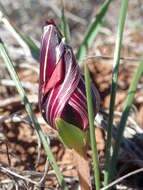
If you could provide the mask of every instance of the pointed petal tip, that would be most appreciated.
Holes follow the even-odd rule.
[[[49,19],[51,20],[47,20],[45,23],[45,27],[47,25],[52,25],[56,26],[56,23],[54,19]]]

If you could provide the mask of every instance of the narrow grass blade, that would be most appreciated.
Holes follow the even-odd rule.
[[[111,146],[112,130],[114,114],[114,108],[115,102],[116,92],[118,77],[118,71],[120,60],[120,56],[122,41],[124,26],[126,15],[128,4],[128,0],[123,0],[122,3],[121,9],[119,22],[117,34],[116,41],[116,43],[114,55],[114,60],[113,69],[112,78],[111,95],[109,111],[108,127],[107,132],[106,152],[105,155],[106,160],[105,165],[104,182],[104,186],[106,186],[109,182],[109,171],[110,165],[109,167],[110,161],[110,150]]]
[[[119,151],[121,142],[123,135],[124,130],[126,125],[126,123],[129,113],[131,107],[133,102],[134,97],[137,87],[138,84],[141,77],[143,73],[143,60],[140,62],[135,74],[134,75],[133,79],[130,85],[127,97],[125,101],[125,102],[121,118],[120,123],[118,127],[118,129],[116,141],[114,146],[112,160],[111,159],[110,176],[111,181],[115,173],[115,167]]]
[[[88,108],[89,124],[90,133],[91,145],[93,157],[94,169],[95,180],[96,186],[96,190],[100,190],[100,174],[99,169],[98,154],[96,146],[95,132],[94,125],[93,110],[92,105],[91,88],[90,77],[88,68],[85,64],[85,76],[86,88],[87,102]]]
[[[0,18],[1,18],[0,20],[4,25],[11,33],[16,39],[20,45],[27,51],[25,51],[27,56],[31,56],[32,54],[32,57],[38,61],[40,61],[40,48],[38,48],[36,44],[33,41],[33,40],[23,34],[21,33],[23,32],[19,32],[14,25],[11,24],[5,14],[1,11],[0,12]]]
[[[82,66],[82,62],[86,54],[88,49],[91,45],[93,41],[98,33],[100,28],[102,25],[103,19],[108,9],[109,5],[111,1],[112,0],[105,0],[104,4],[101,7],[98,14],[95,18],[94,20],[88,28],[83,41],[80,46],[76,56],[78,61],[79,65]]]
[[[32,57],[39,62],[40,62],[40,48],[36,45],[32,39],[22,33],[23,32],[16,31],[17,33],[23,40],[27,45],[29,47]]]
[[[66,20],[64,8],[64,0],[61,0],[62,7],[61,12],[61,30],[63,35],[65,39],[66,44],[69,44],[69,28]]]
[[[54,157],[48,143],[44,134],[41,129],[37,120],[33,112],[30,104],[27,98],[23,88],[16,72],[13,65],[12,61],[9,56],[7,51],[2,41],[0,39],[0,51],[3,58],[5,62],[11,77],[15,83],[17,90],[20,95],[25,106],[27,112],[32,121],[37,132],[38,133],[41,140],[46,153],[52,166],[55,171],[56,175],[61,186],[64,190],[66,190],[68,189],[65,184],[64,179],[58,167]]]

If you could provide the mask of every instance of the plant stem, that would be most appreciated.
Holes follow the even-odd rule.
[[[131,107],[133,102],[134,97],[137,87],[138,84],[143,72],[143,59],[139,64],[139,65],[135,74],[132,81],[130,86],[129,89],[128,93],[124,106],[121,118],[120,123],[118,127],[117,137],[115,143],[113,151],[113,154],[111,162],[110,171],[110,178],[109,178],[111,181],[115,173],[115,167],[119,151],[120,145],[123,135],[124,130],[126,125],[126,123],[129,113]]]
[[[1,54],[5,62],[11,77],[15,83],[17,90],[20,95],[25,106],[27,112],[32,121],[37,132],[38,133],[43,145],[47,155],[55,172],[59,182],[61,186],[64,190],[68,190],[68,189],[65,184],[64,179],[59,169],[55,159],[53,155],[49,145],[43,132],[38,123],[37,119],[34,114],[30,104],[26,96],[25,92],[23,88],[16,72],[13,65],[12,61],[9,56],[7,51],[3,43],[0,38],[0,48]]]
[[[68,44],[69,44],[69,29],[68,25],[66,21],[65,13],[64,4],[64,0],[61,0],[62,7],[61,12],[61,30],[63,35],[65,39],[65,43]]]
[[[118,71],[120,60],[120,56],[122,41],[124,26],[126,15],[128,4],[128,0],[123,0],[122,3],[120,15],[119,23],[117,32],[116,43],[114,55],[114,60],[113,69],[112,78],[111,95],[109,111],[108,127],[107,132],[106,152],[105,155],[106,161],[105,165],[104,182],[104,186],[105,186],[109,183],[109,179],[110,157],[110,150],[111,146],[112,130],[114,114],[114,108],[115,102],[116,92],[118,77]]]
[[[92,188],[91,184],[90,171],[88,160],[87,156],[85,151],[80,154],[76,151],[74,149],[72,150],[75,161],[76,169],[78,174],[80,186],[81,190],[91,190]]]
[[[89,124],[90,133],[91,145],[93,157],[94,168],[95,182],[96,186],[96,190],[100,190],[100,174],[99,169],[98,154],[96,146],[95,131],[94,127],[93,110],[92,105],[91,88],[90,77],[88,68],[85,64],[85,76],[86,88],[87,102],[88,108]]]

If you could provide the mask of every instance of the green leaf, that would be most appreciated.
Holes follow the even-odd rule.
[[[69,41],[70,37],[69,35],[70,31],[69,33],[69,27],[65,16],[64,1],[62,0],[61,2],[62,6],[61,13],[61,30],[63,35],[65,39],[66,44],[69,44],[70,40]]]
[[[97,149],[95,133],[94,122],[93,113],[92,102],[91,89],[90,76],[89,72],[88,67],[89,66],[85,65],[85,79],[86,89],[87,103],[88,111],[89,125],[90,137],[91,145],[93,160],[94,174],[95,178],[96,190],[100,190],[100,179],[99,162],[98,153]]]
[[[112,172],[108,171],[110,170],[110,152],[112,135],[112,131],[114,116],[115,101],[116,95],[117,86],[118,80],[118,76],[120,60],[120,56],[121,52],[122,42],[124,27],[126,16],[128,5],[128,0],[123,0],[122,3],[121,8],[119,21],[117,33],[115,49],[114,54],[114,60],[112,76],[111,96],[110,100],[109,113],[108,125],[107,132],[106,150],[105,155],[106,160],[105,164],[104,181],[104,186],[105,186],[109,183],[109,179]],[[113,171],[113,166],[112,169]]]
[[[55,121],[56,127],[60,136],[61,140],[65,146],[69,147],[68,148],[76,150],[78,153],[82,153],[83,152],[85,148],[87,143],[86,138],[86,133],[82,131],[82,130],[75,126],[63,120],[64,119],[57,118]]]
[[[36,45],[32,39],[25,35],[21,32],[17,31],[18,34],[23,40],[27,45],[29,48],[31,52],[32,57],[38,61],[40,62],[40,48]]]
[[[110,174],[109,179],[113,180],[111,179],[114,177],[115,173],[115,168],[119,152],[120,146],[122,139],[124,131],[130,110],[133,103],[135,93],[137,89],[137,86],[142,76],[143,72],[143,60],[141,60],[141,62],[139,64],[135,74],[129,88],[127,97],[126,98],[124,106],[121,117],[119,127],[118,125],[118,130],[116,139],[115,144],[113,149],[113,153],[111,161],[110,172],[109,172]]]
[[[83,64],[83,60],[86,55],[87,51],[91,46],[102,25],[104,17],[108,9],[109,5],[111,1],[112,0],[105,0],[99,11],[99,12],[91,24],[87,27],[87,32],[86,30],[85,36],[82,43],[81,44],[78,51],[76,56],[78,61],[78,63],[80,66],[80,68]]]
[[[27,112],[32,121],[35,128],[40,138],[46,153],[51,164],[55,172],[58,179],[59,183],[61,186],[63,190],[68,190],[68,189],[65,182],[63,177],[59,169],[53,154],[49,145],[47,141],[46,137],[41,128],[33,111],[30,103],[29,102],[24,90],[20,81],[13,65],[13,63],[11,59],[8,54],[7,50],[4,45],[1,39],[0,40],[0,52],[4,60],[8,70],[12,79],[15,83],[15,85],[19,94],[20,95],[23,102],[25,106]]]
[[[21,46],[21,43],[23,46],[23,44],[27,46],[27,49],[28,47],[33,58],[37,60],[38,61],[40,61],[40,49],[34,42],[31,38],[25,35],[21,32],[20,32],[18,28],[15,27],[17,26],[13,26],[15,25],[11,23],[13,22],[10,22],[8,17],[7,17],[5,9],[2,12],[0,9],[0,16],[1,18],[0,23],[1,21],[4,25],[17,40]]]

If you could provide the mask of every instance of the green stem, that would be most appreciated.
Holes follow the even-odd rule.
[[[117,34],[116,41],[116,43],[114,55],[114,60],[113,69],[112,78],[111,95],[109,111],[109,116],[108,125],[107,134],[106,151],[105,155],[106,159],[105,167],[104,180],[104,186],[106,186],[109,182],[109,176],[110,154],[111,142],[112,134],[112,130],[114,114],[114,108],[115,102],[116,92],[118,77],[118,71],[120,60],[120,56],[122,41],[124,26],[126,15],[128,4],[128,0],[123,0],[122,3],[121,9],[119,22]]]
[[[65,13],[64,4],[64,0],[61,0],[62,7],[61,12],[61,30],[63,35],[65,39],[65,43],[68,44],[69,44],[69,37],[68,33],[69,35],[69,30],[66,20]]]
[[[79,64],[81,67],[83,63],[82,63],[84,58],[86,55],[88,48],[90,48],[90,45],[91,47],[93,41],[98,33],[100,28],[102,25],[103,19],[108,9],[109,5],[111,1],[112,0],[105,0],[105,1],[101,7],[98,14],[97,15],[94,20],[88,28],[83,41],[80,46],[76,56]]]
[[[137,87],[138,84],[143,72],[143,59],[139,64],[139,65],[135,74],[131,83],[126,100],[124,106],[121,118],[120,123],[118,127],[117,137],[115,143],[113,151],[113,154],[111,162],[110,171],[110,179],[111,181],[115,173],[115,167],[118,155],[121,142],[123,135],[124,130],[126,125],[126,123],[129,113],[131,107],[133,102],[134,97]]]
[[[95,134],[94,121],[93,114],[92,103],[91,90],[90,77],[88,68],[85,64],[85,76],[86,88],[87,102],[88,108],[89,124],[90,133],[91,145],[93,157],[94,168],[95,180],[96,186],[96,190],[100,190],[100,174],[99,169],[98,154],[96,146],[96,141]]]
[[[32,39],[27,36],[26,36],[21,32],[19,32],[17,28],[11,24],[5,14],[1,11],[0,12],[0,20],[4,25],[10,32],[15,38],[21,46],[25,49],[26,49],[26,53],[27,51],[27,49],[31,51],[30,52],[28,52],[28,56],[29,54],[32,55],[32,57],[38,61],[40,61],[40,48],[37,47],[37,46]]]
[[[37,119],[34,114],[30,104],[26,96],[25,92],[23,88],[16,72],[13,65],[12,61],[9,56],[7,51],[2,41],[0,39],[0,48],[1,54],[5,62],[11,77],[15,83],[17,89],[23,101],[27,112],[32,121],[37,132],[38,133],[43,145],[47,155],[55,172],[59,182],[61,186],[64,190],[68,190],[68,189],[65,184],[64,179],[59,169],[55,159],[53,155],[49,145],[43,132],[38,123]]]

